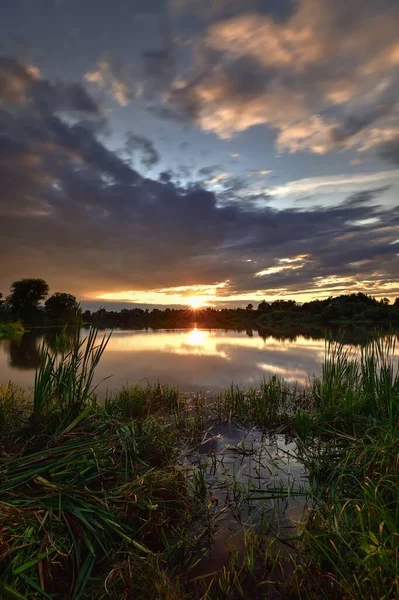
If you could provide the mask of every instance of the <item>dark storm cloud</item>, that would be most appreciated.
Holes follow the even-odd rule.
[[[384,210],[373,201],[380,190],[364,190],[363,194],[338,207],[312,210],[276,210],[269,206],[260,208],[248,195],[248,202],[233,202],[243,191],[243,182],[231,177],[226,186],[229,201],[221,204],[214,194],[201,188],[199,184],[181,187],[172,182],[172,174],[166,173],[157,181],[143,177],[115,153],[107,148],[97,135],[97,111],[78,95],[71,94],[67,101],[56,93],[38,109],[38,89],[53,89],[53,84],[41,79],[31,80],[22,66],[17,76],[23,81],[23,100],[19,106],[0,112],[0,235],[7,260],[2,265],[0,276],[1,289],[6,290],[11,281],[23,276],[40,276],[48,280],[52,287],[86,295],[92,292],[164,288],[170,286],[214,283],[229,280],[225,291],[237,293],[284,288],[292,290],[309,287],[317,292],[318,277],[359,275],[375,280],[376,260],[380,266],[378,281],[389,284],[395,281],[397,262],[392,227],[398,220],[398,210]],[[146,149],[150,165],[155,159],[147,140],[133,134],[131,140],[135,148]],[[291,271],[281,259],[309,255],[300,268]],[[278,266],[277,271],[257,277],[255,273]],[[4,85],[0,100],[9,97],[9,86]],[[86,113],[83,121],[75,121],[78,111]],[[14,65],[10,63],[7,68],[15,75]],[[69,112],[76,116],[72,121],[68,116]]]

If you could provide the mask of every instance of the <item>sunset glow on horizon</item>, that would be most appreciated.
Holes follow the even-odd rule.
[[[222,292],[216,293],[211,285],[209,292],[201,296],[177,294],[175,288],[158,290],[136,290],[103,294],[86,298],[87,303],[94,301],[101,303],[135,304],[142,306],[152,306],[169,307],[173,306],[179,308],[189,307],[195,310],[199,310],[203,308],[244,307],[249,303],[272,302],[277,299],[286,300],[292,299],[299,303],[307,302],[317,299],[324,299],[336,295],[362,292],[380,299],[386,297],[393,300],[399,294],[398,285],[382,284],[374,287],[369,280],[357,282],[350,278],[340,278],[332,276],[325,279],[314,278],[314,289],[291,291],[287,289],[260,289],[255,292],[241,293],[235,293],[226,287]],[[190,286],[184,286],[185,294]],[[199,286],[192,286],[194,292]]]
[[[187,302],[192,309],[195,310],[205,307],[208,304],[200,297],[192,296],[188,296],[190,297],[187,297]]]

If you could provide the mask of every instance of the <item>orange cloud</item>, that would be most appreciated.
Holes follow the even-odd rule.
[[[399,5],[395,4],[381,11],[373,0],[360,0],[329,2],[322,0],[298,0],[295,11],[284,21],[278,22],[269,16],[249,11],[236,17],[218,21],[212,25],[195,46],[194,69],[172,85],[165,97],[166,101],[172,104],[183,102],[185,109],[195,117],[202,128],[216,133],[224,139],[255,125],[266,124],[278,130],[277,145],[279,149],[292,151],[307,150],[320,154],[326,152],[339,142],[331,133],[343,120],[345,127],[340,132],[339,143],[344,146],[360,146],[364,149],[378,142],[375,131],[370,134],[370,126],[384,130],[394,130],[394,123],[399,124],[399,116],[391,99],[397,97],[399,50],[397,35],[397,23],[399,19]],[[327,117],[326,108],[338,107],[342,114]]]
[[[122,73],[120,69],[116,69],[111,63],[110,61],[103,60],[98,63],[97,70],[85,73],[85,79],[89,82],[94,84],[110,93],[114,100],[121,106],[126,106],[131,101],[133,97],[139,93],[138,88],[134,90],[131,76],[127,73]]]

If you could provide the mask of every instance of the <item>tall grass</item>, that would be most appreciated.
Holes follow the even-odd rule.
[[[169,413],[173,410],[177,409],[179,404],[179,394],[178,390],[158,383],[154,385],[148,384],[146,386],[136,385],[131,386],[129,385],[124,386],[110,401],[106,399],[106,405],[118,414],[125,418],[127,417],[134,418],[142,418],[146,415],[165,410]]]
[[[51,410],[64,411],[74,407],[83,407],[88,401],[93,400],[96,388],[93,383],[96,368],[107,345],[111,334],[104,335],[101,341],[97,344],[97,329],[91,328],[87,337],[81,340],[77,329],[73,343],[63,335],[59,336],[54,347],[49,349],[44,342],[41,351],[41,360],[35,376],[33,402],[33,414],[36,416],[47,415]]]
[[[312,403],[309,389],[295,385],[291,385],[275,375],[268,379],[264,379],[258,388],[252,388],[242,389],[234,385],[222,391],[209,401],[209,406],[219,418],[233,419],[242,424],[256,424],[262,428],[273,429],[288,424],[298,410],[305,407],[309,408]]]
[[[302,457],[309,471],[312,484],[313,508],[303,533],[302,559],[297,562],[297,588],[305,588],[309,597],[344,598],[350,599],[367,598],[374,600],[399,598],[399,374],[395,354],[394,338],[383,341],[375,341],[362,350],[360,357],[356,358],[341,347],[332,348],[326,357],[321,378],[314,383],[315,411],[314,418],[309,421],[302,447]],[[309,568],[317,573],[317,580],[311,582],[308,575]]]
[[[176,398],[174,393],[158,387],[155,401],[133,420],[128,407],[128,396],[109,399],[105,405],[96,404],[94,379],[95,369],[106,347],[109,335],[97,343],[95,330],[91,330],[86,340],[76,338],[72,348],[66,349],[61,336],[55,349],[42,348],[41,362],[36,374],[31,415],[14,430],[15,437],[0,460],[0,596],[14,598],[126,598],[126,589],[134,589],[139,598],[153,598],[154,588],[162,595],[179,588],[179,581],[167,567],[171,561],[178,565],[188,558],[185,529],[189,515],[187,508],[189,500],[183,471],[177,466],[176,431],[159,411],[165,406],[171,406]],[[11,384],[0,397],[5,422],[10,422],[15,391]]]
[[[4,386],[0,385],[0,434],[5,436],[11,433],[15,427],[22,423],[27,411],[27,403],[25,398],[24,391],[11,382]]]

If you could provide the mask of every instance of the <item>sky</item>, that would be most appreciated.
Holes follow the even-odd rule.
[[[0,11],[0,291],[6,295],[12,282],[23,277],[44,277],[53,292],[71,292],[88,307],[211,305],[215,306],[243,306],[252,301],[295,298],[299,302],[345,293],[362,292],[379,297],[399,297],[399,6],[395,0],[129,0],[1,0]]]

